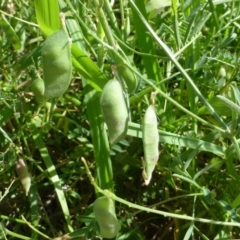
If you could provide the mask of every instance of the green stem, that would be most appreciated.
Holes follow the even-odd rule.
[[[154,208],[154,207],[162,205],[168,202],[169,202],[183,198],[188,197],[202,196],[205,194],[201,193],[192,193],[190,194],[185,194],[170,198],[167,199],[157,203],[149,206],[149,208]],[[137,211],[133,214],[135,215],[142,212],[140,209],[139,211]]]
[[[86,170],[88,176],[90,181],[95,188],[99,190],[98,191],[107,197],[111,198],[111,199],[119,202],[123,204],[129,206],[127,207],[138,209],[144,211],[153,213],[161,215],[165,217],[169,217],[186,220],[211,224],[229,226],[236,226],[240,227],[240,223],[234,222],[229,222],[217,221],[209,219],[200,218],[188,216],[186,215],[171,213],[163,211],[157,210],[151,208],[138,205],[130,202],[118,197],[114,194],[113,193],[108,191],[109,190],[104,190],[98,187],[96,183],[95,183],[87,164],[84,158],[82,158],[82,160],[85,166]]]
[[[104,2],[104,6],[108,15],[109,19],[109,21],[112,25],[115,32],[120,38],[121,34],[121,33],[117,24],[117,21],[110,5],[109,0],[105,0]]]
[[[102,8],[98,8],[97,10],[97,14],[100,21],[104,30],[105,34],[109,44],[110,45],[115,48],[115,41],[112,34],[110,29],[109,26],[109,25],[106,19]]]
[[[15,237],[15,239],[16,239],[31,240],[32,238],[27,237],[16,233],[11,231],[6,228],[3,229],[5,230],[3,230],[5,234],[5,235],[9,235],[13,237]],[[3,226],[0,227],[3,228]],[[6,237],[5,239],[7,239]]]
[[[29,25],[34,27],[38,27],[39,29],[39,25],[28,21],[26,21],[21,18],[16,17],[8,13],[1,10],[0,9],[0,13],[7,16],[12,18],[20,22],[22,22]]]
[[[42,233],[30,224],[24,217],[23,215],[22,218],[27,225],[35,232],[42,236],[43,237],[47,239],[53,239],[51,238],[46,235]]]
[[[26,223],[22,220],[17,218],[11,217],[4,215],[0,215],[0,219],[9,221],[22,224],[24,224]]]
[[[14,179],[6,190],[5,188],[4,194],[0,196],[0,204],[1,202],[4,198],[4,196],[5,198],[7,194],[8,194],[11,187],[15,181]],[[4,217],[2,216],[4,215],[0,215],[0,218]]]

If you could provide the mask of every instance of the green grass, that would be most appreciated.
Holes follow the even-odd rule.
[[[0,19],[0,176],[0,239],[99,239],[99,227],[94,217],[92,204],[98,196],[106,195],[115,201],[116,214],[121,224],[121,229],[116,239],[171,239],[175,240],[200,239],[240,239],[240,218],[239,214],[240,196],[238,187],[240,182],[239,167],[240,152],[239,111],[240,100],[239,81],[239,24],[240,0],[231,0],[149,1],[117,0],[113,1],[51,0],[49,6],[44,0],[26,1],[15,0],[11,5],[6,1],[1,2]],[[66,14],[66,25],[73,44],[71,48],[73,71],[70,87],[62,97],[38,106],[31,91],[31,82],[42,75],[41,50],[44,39],[59,28],[59,11]],[[110,148],[108,140],[108,133],[101,113],[100,102],[101,91],[108,80],[113,78],[112,65],[116,66],[120,78],[131,88],[137,78],[137,84],[133,91],[124,90],[131,120],[125,139]],[[156,91],[155,107],[159,122],[160,154],[158,162],[149,185],[144,187],[142,173],[143,144],[142,139],[142,121],[144,113],[150,103],[150,94]],[[24,159],[32,179],[32,185],[27,197],[16,172],[16,163],[19,158]]]

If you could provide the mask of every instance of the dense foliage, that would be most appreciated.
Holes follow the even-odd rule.
[[[109,221],[108,214],[114,217],[116,239],[172,239],[176,240],[199,239],[240,239],[240,218],[238,214],[240,199],[238,186],[240,181],[239,168],[240,151],[239,144],[239,116],[240,110],[239,71],[239,28],[240,0],[152,0],[146,1],[142,0],[34,0],[3,0],[0,4],[0,126],[0,239],[99,239],[101,232],[109,236],[103,229]],[[60,12],[65,14],[67,33],[71,39],[72,73],[68,72],[68,77],[72,76],[70,85],[62,97],[44,100],[43,72],[47,67],[48,75],[55,71],[48,57],[44,59],[42,49],[44,42],[61,28]],[[101,94],[106,83],[115,77],[123,84],[125,104],[112,100],[116,107],[111,106],[111,111],[118,116],[124,115],[127,120],[127,128],[117,143],[113,141],[109,144],[108,131],[102,115]],[[148,185],[144,184],[143,172],[144,152],[142,136],[142,125],[145,112],[149,105],[153,105],[158,121],[160,155]],[[107,214],[96,220],[93,211],[93,201],[104,195],[108,197],[103,200],[112,203]],[[71,69],[71,63],[64,64],[58,41],[54,39],[50,48],[60,61],[60,67]],[[105,119],[114,135],[114,123]],[[63,86],[56,82],[56,91]],[[122,92],[115,92],[122,100]],[[70,54],[68,50],[65,57],[69,60]],[[126,103],[128,109],[120,110]],[[111,115],[106,110],[105,117]],[[152,92],[157,95],[151,99]],[[61,49],[65,46],[63,41]]]

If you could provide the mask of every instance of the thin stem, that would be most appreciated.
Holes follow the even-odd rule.
[[[111,6],[109,2],[109,0],[105,0],[104,2],[104,6],[108,15],[109,19],[109,21],[112,25],[114,29],[114,30],[118,36],[122,36],[121,35],[119,28],[117,24],[117,21],[113,12]]]
[[[40,28],[39,27],[39,25],[34,23],[29,22],[22,19],[14,16],[5,12],[1,10],[0,9],[0,13],[7,16],[17,20],[20,22],[22,22],[32,26]]]
[[[109,25],[106,19],[102,8],[98,8],[97,11],[98,16],[101,23],[107,39],[109,44],[110,45],[115,48],[115,42],[113,36],[109,27]]]
[[[21,216],[24,222],[34,231],[43,237],[47,239],[53,239],[51,238],[46,235],[42,233],[34,227],[25,219],[23,215]]]
[[[119,202],[128,206],[129,207],[137,209],[144,211],[153,213],[161,215],[165,217],[169,217],[186,220],[211,224],[229,226],[236,226],[240,227],[240,223],[234,222],[227,222],[211,220],[202,218],[198,218],[180,214],[171,213],[163,211],[152,209],[148,207],[141,206],[127,201],[123,199],[118,197],[114,194],[111,192],[107,190],[103,190],[96,185],[98,184],[95,183],[91,173],[89,169],[85,159],[83,158],[81,158],[86,169],[87,174],[92,185],[101,193],[107,197],[111,198],[111,199]]]

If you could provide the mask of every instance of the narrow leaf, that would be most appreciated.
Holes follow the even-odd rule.
[[[1,14],[0,19],[0,26],[4,31],[7,37],[9,42],[12,43],[13,46],[15,50],[17,50],[21,49],[21,43],[15,31],[12,27],[8,21],[3,14],[2,16]]]
[[[56,31],[60,28],[59,9],[58,0],[35,0],[35,9],[36,13],[37,21],[43,33],[47,36]]]
[[[217,95],[217,99],[218,98],[227,106],[233,110],[240,114],[240,106],[239,106],[230,100],[224,97],[225,96]]]

